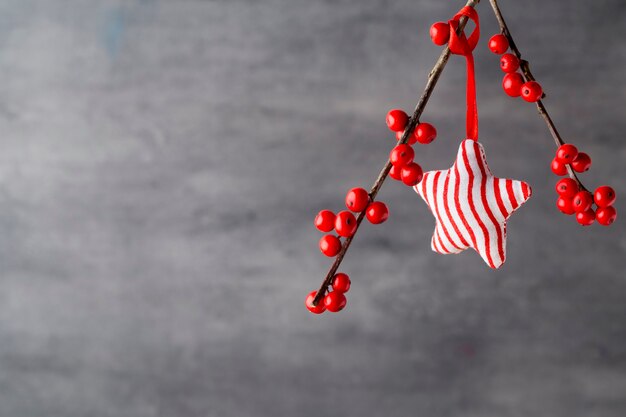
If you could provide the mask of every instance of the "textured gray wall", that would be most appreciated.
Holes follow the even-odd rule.
[[[626,210],[613,228],[583,228],[554,209],[553,176],[548,167],[555,148],[533,106],[503,95],[497,58],[486,51],[485,41],[497,27],[486,0],[479,7],[485,33],[476,52],[482,141],[494,174],[530,181],[535,195],[509,222],[508,261],[500,271],[490,271],[475,253],[440,257],[429,250],[433,219],[418,195],[396,183],[384,184],[380,197],[390,205],[391,217],[383,226],[362,228],[342,267],[354,280],[347,307],[341,314],[313,316],[302,307],[305,294],[318,286],[331,261],[319,254],[312,219],[320,208],[340,209],[347,188],[372,184],[393,142],[383,120],[389,107],[413,108],[440,49],[427,38],[430,23],[450,17],[463,1],[167,0],[3,0],[0,5],[0,417],[168,416],[241,417],[255,416],[614,417],[626,415]],[[583,178],[591,187],[610,182],[626,202],[626,82],[626,5],[623,0],[584,1],[502,0],[504,16],[550,97],[545,101],[564,136],[592,155],[595,165]],[[464,60],[454,56],[422,118],[438,126],[439,139],[429,147],[419,147],[418,159],[427,170],[449,167],[464,132]]]

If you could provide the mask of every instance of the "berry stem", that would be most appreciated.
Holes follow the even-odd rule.
[[[502,34],[506,36],[509,42],[509,46],[512,52],[517,56],[520,61],[520,68],[525,81],[536,81],[530,69],[529,62],[523,59],[519,50],[511,34],[499,8],[497,0],[489,0],[500,28]],[[544,119],[553,138],[557,148],[565,143],[562,138],[541,99],[535,102],[540,116]],[[566,167],[569,177],[576,181],[580,189],[584,191],[588,191],[569,164]],[[546,98],[544,93],[541,98]]]
[[[421,115],[449,59],[451,52],[447,45],[440,55],[435,65],[429,74],[426,86],[408,122],[401,139],[397,144],[406,144],[418,123]],[[367,210],[363,210],[358,216],[356,222],[356,229],[353,235],[347,238],[344,242],[341,249],[321,285],[312,303],[313,305],[317,305],[325,294],[334,276],[359,228],[361,223],[365,216]],[[380,172],[369,193],[371,199],[373,202],[383,183],[387,177],[392,166],[391,162],[388,160]],[[466,16],[462,16],[459,21],[459,25],[457,29],[457,34],[461,34],[465,27],[468,19]],[[481,0],[467,0],[466,6],[474,8]]]

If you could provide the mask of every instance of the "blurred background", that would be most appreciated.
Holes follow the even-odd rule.
[[[347,189],[371,186],[395,141],[383,122],[389,108],[413,109],[440,50],[428,38],[431,23],[451,18],[464,1],[168,0],[3,0],[0,11],[0,417],[158,416],[205,417],[317,416],[614,417],[626,415],[626,217],[609,227],[583,227],[557,211],[550,163],[556,147],[533,105],[503,94],[498,58],[487,50],[486,41],[498,29],[487,0],[478,6],[484,33],[476,52],[481,139],[495,175],[529,181],[535,193],[508,223],[508,262],[494,272],[471,250],[455,256],[441,256],[429,250],[434,221],[424,202],[408,188],[389,180],[378,195],[390,208],[390,219],[378,227],[363,225],[341,268],[353,281],[344,312],[314,316],[303,307],[304,295],[318,287],[332,261],[319,253],[313,219],[319,209],[341,210]],[[608,183],[618,191],[618,209],[625,216],[626,4],[621,0],[583,1],[501,0],[501,7],[516,41],[548,95],[545,103],[564,137],[592,156],[593,168],[582,177],[590,189]],[[417,148],[417,160],[426,170],[448,168],[465,133],[465,60],[452,57],[422,118],[438,127],[436,142]]]

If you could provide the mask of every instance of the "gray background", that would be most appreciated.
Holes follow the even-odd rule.
[[[383,121],[389,107],[413,108],[440,51],[427,37],[430,23],[451,17],[462,1],[346,1],[298,0],[240,1],[146,0],[140,1],[4,0],[0,10],[0,417],[168,416],[330,416],[609,417],[626,415],[626,242],[623,216],[612,228],[582,227],[556,211],[550,162],[555,148],[533,106],[503,95],[497,58],[486,50],[486,39],[497,29],[487,1],[479,5],[484,35],[476,52],[482,141],[494,174],[530,181],[535,195],[509,222],[508,261],[500,271],[492,272],[474,252],[442,257],[429,251],[433,218],[419,197],[398,183],[385,184],[379,197],[390,205],[391,217],[384,225],[362,227],[342,267],[354,280],[345,312],[313,317],[303,307],[304,296],[318,286],[331,261],[319,254],[312,218],[322,207],[339,211],[347,188],[371,185],[394,142]],[[592,188],[607,182],[625,196],[626,6],[622,0],[586,1],[502,0],[503,11],[519,44],[550,97],[545,101],[564,136],[592,155],[594,165],[583,179]],[[418,160],[427,170],[449,167],[464,133],[464,59],[452,58],[422,119],[436,124],[440,136],[431,146],[418,146]]]

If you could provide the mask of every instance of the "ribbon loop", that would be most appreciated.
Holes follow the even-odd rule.
[[[480,35],[480,27],[478,14],[475,9],[465,5],[449,22],[451,27],[449,46],[453,54],[466,55],[470,54],[477,45]],[[474,29],[468,39],[464,32],[457,36],[456,29],[457,31],[459,21],[462,16],[466,16],[476,24]]]
[[[478,116],[476,99],[475,76],[473,52],[478,42],[480,35],[480,26],[478,14],[473,7],[465,6],[448,22],[450,30],[450,34],[448,46],[452,54],[461,55],[466,56],[467,66],[467,78],[466,97],[467,105],[466,122],[467,138],[475,140],[478,140]],[[457,35],[457,31],[459,24],[459,20],[463,15],[475,23],[475,27],[468,39],[464,32]]]

